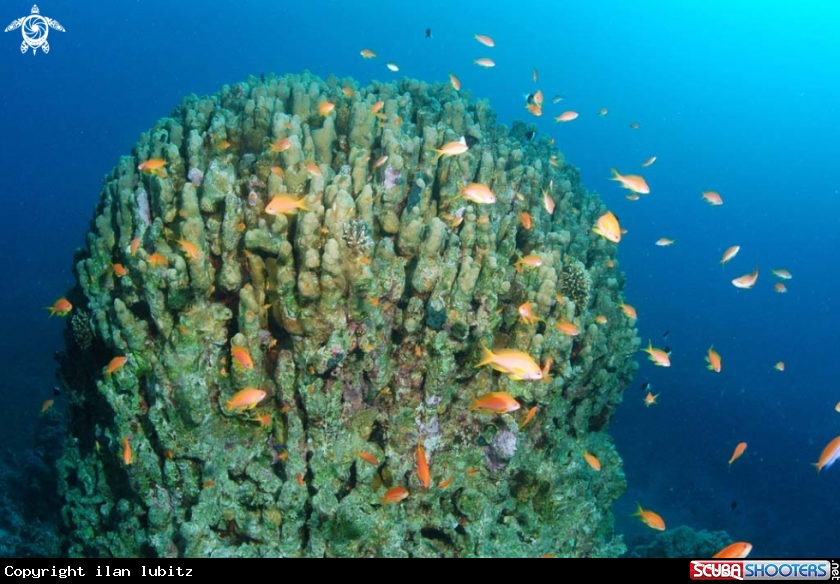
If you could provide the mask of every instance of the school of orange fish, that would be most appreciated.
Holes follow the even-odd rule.
[[[550,357],[541,367],[527,352],[503,348],[492,350],[482,343],[483,358],[475,366],[489,366],[516,381],[549,381]],[[507,392],[493,392],[473,399],[470,409],[481,413],[495,415],[517,411],[522,405]],[[233,395],[222,407],[225,414],[241,414],[254,411],[267,394],[258,388],[246,387]],[[618,245],[626,231],[613,212],[608,211],[596,220],[591,230],[608,241]],[[265,208],[268,215],[289,214],[311,210],[303,199],[289,193],[273,197]],[[625,197],[634,202],[651,192],[647,181],[640,175],[623,175],[613,167],[611,179],[632,193]],[[497,201],[489,186],[472,183],[461,187],[459,195],[477,204],[490,206]],[[428,490],[431,483],[430,466],[420,438],[415,454],[415,466],[420,483]],[[840,458],[840,435],[825,447],[814,465],[818,472],[829,467]],[[462,138],[433,149],[437,159],[461,155],[469,150],[466,140]],[[661,516],[638,503],[635,515],[650,528],[662,531],[667,527]],[[713,558],[746,558],[753,548],[749,542],[736,542],[719,551]],[[246,347],[230,346],[233,366],[250,370],[254,365]],[[644,350],[655,366],[670,367],[670,352],[653,347],[651,340]],[[165,159],[151,159],[139,164],[138,171],[165,178]],[[397,504],[411,495],[407,489],[398,485],[386,491],[381,499],[383,504]],[[542,90],[529,94],[525,108],[534,116],[542,116],[544,99]],[[759,272],[757,266],[754,271],[730,280],[735,288],[750,289],[756,285]],[[47,308],[51,315],[67,316],[74,308],[66,298],[60,298]],[[787,293],[785,282],[793,277],[786,269],[773,269],[771,273],[781,280],[773,285],[776,293]],[[722,372],[722,358],[711,346],[705,358],[708,370]],[[108,377],[120,371],[129,360],[129,356],[117,356],[112,359],[103,372]],[[539,267],[543,262],[537,254],[520,257],[516,270]],[[522,321],[532,324],[543,319],[534,316],[530,302],[525,302],[518,310]],[[199,258],[199,250],[195,244],[182,239],[176,241],[189,259]],[[564,319],[552,325],[566,335],[575,336],[580,332],[576,325]],[[122,437],[122,461],[128,467],[135,458],[128,437]],[[723,199],[717,191],[701,191],[701,199],[713,206],[723,206]],[[595,473],[601,470],[601,464],[596,456],[585,450],[580,454]],[[725,251],[719,263],[724,267],[740,252],[740,246],[734,244]],[[162,255],[154,252],[147,258],[153,267],[166,267],[169,261]],[[270,145],[270,153],[282,153],[292,146],[287,138]],[[564,111],[555,118],[556,123],[570,122],[580,117],[577,111]],[[747,450],[747,442],[740,442],[728,462],[729,468]],[[336,104],[323,101],[316,111],[325,118],[333,113]],[[484,47],[494,48],[496,44],[490,36],[475,34],[474,39]],[[497,66],[491,58],[481,57],[472,62],[479,67],[490,68]],[[372,465],[379,465],[379,461],[368,452],[356,452],[358,458]],[[539,410],[533,406],[523,418],[520,429],[530,424]],[[636,309],[628,304],[620,304],[627,319],[637,319]],[[247,418],[266,426],[271,424],[270,415],[254,415]],[[646,407],[657,404],[658,395],[649,391],[642,401]],[[550,215],[554,210],[554,202],[544,190],[544,206]],[[448,80],[455,91],[461,91],[461,81],[451,72]],[[519,219],[526,230],[531,228],[531,216],[523,211]],[[124,277],[128,271],[120,264],[112,264],[115,277]],[[379,56],[366,47],[359,52],[363,59],[373,59]],[[675,240],[661,237],[654,245],[665,247],[675,245]],[[318,166],[311,162],[305,168],[313,176],[322,174]],[[658,157],[652,156],[639,165],[645,169],[654,164]],[[41,407],[41,415],[53,406],[53,400],[46,400]],[[376,116],[385,104],[380,101],[369,112]],[[387,61],[386,66],[392,72],[399,72],[397,63]],[[130,245],[131,255],[135,254],[140,242],[136,238]],[[781,373],[785,370],[785,362],[780,361],[772,367]],[[447,488],[453,476],[436,485],[439,489]],[[599,325],[607,323],[606,316],[599,315],[594,318]],[[596,114],[602,118],[610,112],[603,106]],[[533,82],[540,82],[536,67],[532,73]],[[641,126],[637,121],[628,125],[635,131]],[[556,105],[564,98],[556,95],[551,101]],[[223,150],[231,145],[222,141],[217,147]],[[283,169],[272,167],[272,172],[282,175]],[[384,157],[374,164],[378,167],[388,159]],[[352,89],[344,88],[345,95],[352,95]],[[840,401],[834,408],[840,414]],[[556,166],[557,161],[553,158],[549,162]],[[298,476],[298,483],[303,484],[302,477]]]

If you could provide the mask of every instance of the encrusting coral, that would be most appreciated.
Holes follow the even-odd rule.
[[[70,556],[461,556],[618,556],[625,548],[613,531],[611,504],[625,489],[625,476],[605,428],[635,367],[629,356],[639,347],[634,328],[619,309],[624,277],[614,269],[616,246],[590,231],[605,206],[581,186],[578,174],[546,140],[528,141],[521,121],[506,129],[485,101],[471,101],[447,86],[406,79],[359,88],[352,80],[322,79],[307,74],[247,80],[206,97],[191,96],[139,140],[106,179],[84,250],[77,251],[71,302],[88,311],[96,340],[87,352],[69,341],[60,366],[69,397],[67,446],[58,467]],[[520,381],[489,367],[479,367],[482,340],[491,349],[517,349],[544,367],[546,380]],[[474,397],[505,391],[523,407],[501,414],[469,409]],[[493,189],[495,204],[478,204],[461,193],[470,182]],[[471,148],[460,155],[438,157],[434,150],[467,135]],[[581,333],[570,337],[552,325],[565,319]],[[584,449],[600,458],[600,473],[584,462]],[[518,309],[526,302],[538,318],[524,323]],[[521,213],[529,213],[533,226],[523,229]],[[549,214],[542,191],[557,205]],[[115,262],[126,268],[121,278],[114,274]],[[533,420],[521,427],[533,407]]]

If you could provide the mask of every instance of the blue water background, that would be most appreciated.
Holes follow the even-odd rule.
[[[28,446],[38,428],[38,409],[53,387],[53,352],[62,349],[62,322],[43,311],[72,284],[72,251],[83,244],[103,177],[145,131],[190,93],[207,94],[254,74],[310,71],[321,76],[352,76],[363,82],[411,77],[444,83],[453,71],[475,98],[488,98],[504,124],[523,118],[554,138],[569,162],[581,168],[585,186],[599,193],[629,231],[619,245],[620,269],[627,273],[626,300],[638,309],[640,337],[672,348],[672,368],[655,368],[639,353],[640,371],[611,425],[630,488],[615,506],[618,529],[632,543],[648,540],[655,533],[631,516],[637,502],[660,513],[668,525],[728,531],[733,538],[753,542],[755,557],[815,557],[836,555],[840,547],[840,468],[825,470],[819,478],[812,466],[824,446],[840,432],[838,360],[838,135],[840,116],[840,7],[827,1],[769,2],[463,2],[214,2],[50,2],[39,4],[41,14],[58,20],[68,32],[49,31],[50,54],[20,55],[21,31],[0,34],[0,242],[0,397],[0,445],[14,450]],[[633,203],[609,176],[609,167],[646,176],[652,194]],[[540,120],[527,113],[522,96],[537,88],[546,94],[545,114]],[[0,6],[0,27],[30,12],[31,3],[15,1]],[[785,296],[773,292],[770,268],[786,268],[794,274]],[[759,266],[760,274],[755,290],[736,290],[729,281]],[[706,371],[704,353],[712,343],[722,356],[723,373]],[[645,409],[638,384],[652,382],[660,404]],[[701,190],[719,190],[725,205],[713,208],[700,199]],[[725,248],[740,244],[742,252],[724,269],[717,263]],[[750,446],[728,473],[727,459],[741,440]],[[567,109],[581,113],[572,123],[554,124],[553,118]],[[476,32],[493,36],[498,46],[487,49],[471,38]],[[498,67],[486,71],[471,63],[478,57],[493,57]],[[660,236],[677,240],[671,248],[653,246]],[[376,50],[379,59],[361,60],[361,48]],[[639,164],[654,154],[658,161],[646,170]],[[787,362],[784,374],[771,369],[779,359]],[[384,62],[395,61],[402,71],[389,73]],[[554,93],[568,96],[556,106],[549,102]],[[539,69],[540,83],[531,80],[533,66]]]

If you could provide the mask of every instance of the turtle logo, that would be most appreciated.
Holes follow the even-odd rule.
[[[66,31],[57,21],[41,16],[37,4],[32,8],[30,16],[21,18],[14,21],[6,28],[4,32],[8,32],[20,28],[22,28],[23,42],[20,48],[22,53],[26,53],[30,46],[33,50],[33,56],[39,47],[46,55],[49,51],[49,45],[47,42],[48,31],[50,27],[62,32]]]

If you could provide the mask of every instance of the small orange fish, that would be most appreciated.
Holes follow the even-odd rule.
[[[430,484],[430,471],[424,448],[419,443],[416,450],[416,461],[418,478],[422,486],[428,489]]]
[[[598,324],[607,324],[608,320],[606,316],[602,315],[597,315],[594,320]]]
[[[653,348],[650,339],[649,342],[649,347],[646,349],[642,349],[649,354],[649,360],[653,362],[656,366],[669,367],[670,365],[670,359],[668,354],[664,350]]]
[[[621,239],[622,231],[620,226],[618,220],[612,212],[608,211],[604,215],[600,216],[592,230],[597,234],[614,243],[619,243]]]
[[[713,191],[707,191],[702,193],[702,198],[714,206],[722,205],[723,203],[721,196],[717,192]]]
[[[835,411],[839,413],[840,413],[840,402],[838,402],[835,407]]]
[[[137,169],[147,174],[152,174],[161,178],[165,178],[166,175],[163,169],[167,164],[166,160],[159,158],[154,159],[150,159],[138,165]]]
[[[713,555],[711,559],[742,559],[747,557],[750,553],[753,546],[747,542],[735,542]]]
[[[371,454],[365,451],[357,451],[355,454],[364,461],[376,466],[380,465],[378,459]]]
[[[112,264],[112,269],[114,274],[117,278],[121,278],[128,274],[127,270],[122,264],[116,263],[118,264]]]
[[[44,309],[50,311],[50,317],[57,315],[61,317],[65,316],[71,312],[73,308],[73,306],[66,298],[62,297],[55,301],[53,305],[49,307],[44,307]]]
[[[266,397],[267,393],[265,391],[255,388],[247,387],[233,394],[230,400],[225,402],[227,413],[235,411],[240,413],[250,409],[254,409],[258,403]]]
[[[608,113],[608,109],[606,108],[601,108],[598,113],[600,117],[601,116],[606,116]]]
[[[520,430],[525,428],[533,419],[539,407],[533,406],[528,412],[523,422],[520,426]]]
[[[387,491],[382,498],[383,504],[395,504],[401,502],[409,496],[409,492],[405,488],[401,487],[393,487]]]
[[[313,211],[307,207],[304,199],[291,194],[282,194],[274,197],[265,207],[265,213],[269,215],[294,214],[299,210],[306,211]]]
[[[783,283],[779,282],[774,284],[774,289],[776,293],[787,293],[787,289],[785,285]]]
[[[519,306],[518,311],[520,317],[520,321],[526,323],[533,325],[538,321],[542,321],[544,320],[533,315],[533,308],[530,302],[526,302]]]
[[[549,215],[553,215],[555,208],[555,203],[547,190],[543,190],[543,200],[544,206]]]
[[[468,151],[468,147],[465,139],[463,136],[459,141],[451,142],[446,144],[440,149],[433,149],[437,154],[435,161],[436,162],[443,156],[448,157],[462,154]]]
[[[614,260],[611,259],[607,259],[606,261],[606,265],[610,268],[614,268],[615,267],[615,263]]]
[[[619,305],[627,318],[631,318],[636,319],[637,315],[636,309],[631,305],[623,303]]]
[[[568,336],[578,336],[580,332],[578,328],[574,324],[563,319],[559,323],[555,324],[555,328],[556,328]]]
[[[740,250],[740,246],[732,246],[727,249],[724,253],[720,262],[722,266],[735,257]]]
[[[378,168],[381,166],[388,160],[388,155],[385,155],[381,157],[374,163],[373,169]]]
[[[818,474],[824,468],[828,468],[840,458],[840,436],[838,436],[829,443],[824,449],[821,454],[818,462],[813,464],[817,469]]]
[[[666,238],[659,238],[655,243],[657,246],[664,247],[670,246],[674,244],[675,240],[670,239]]]
[[[532,114],[537,117],[542,117],[542,109],[540,105],[535,103],[530,103],[525,105],[525,108]]]
[[[530,268],[536,268],[542,266],[543,262],[540,256],[535,254],[530,254],[520,258],[514,265],[516,266],[517,272],[521,271],[522,265]]]
[[[520,212],[520,219],[521,223],[526,230],[530,230],[532,227],[532,220],[530,216],[527,212]]]
[[[632,516],[640,516],[641,521],[653,529],[662,531],[666,529],[665,523],[659,515],[652,511],[644,510],[638,502],[637,504],[638,508],[636,513]]]
[[[265,414],[260,416],[255,417],[252,421],[258,422],[261,426],[266,427],[270,426],[272,422],[271,415],[269,414]]]
[[[555,123],[566,122],[571,121],[577,118],[580,115],[576,112],[572,111],[566,111],[561,114],[555,118]]]
[[[783,269],[775,269],[770,271],[776,276],[782,279],[787,280],[788,280],[792,278],[792,274],[787,270]]]
[[[657,158],[656,156],[652,156],[644,162],[641,166],[643,167],[647,167],[651,166],[656,160]]]
[[[438,484],[438,488],[444,488],[448,487],[451,483],[454,477],[454,475],[452,476]]]
[[[123,451],[123,461],[126,466],[128,466],[132,464],[134,460],[133,452],[127,437],[122,437]]]
[[[130,249],[130,255],[134,256],[136,253],[138,248],[139,248],[141,241],[139,237],[134,237],[136,238],[133,238],[130,244],[129,251]]]
[[[157,267],[165,267],[168,265],[168,261],[166,257],[159,253],[156,252],[148,256],[147,260],[150,265]]]
[[[216,482],[213,480],[207,480],[202,484],[202,488],[210,488],[216,485]]]
[[[632,201],[636,201],[640,200],[640,196],[636,194],[631,194],[625,196],[626,199]]]
[[[54,406],[54,399],[48,399],[43,402],[41,407],[40,410],[40,414],[42,415]]]
[[[495,47],[495,43],[493,39],[489,36],[474,34],[475,41],[476,40],[485,46],[492,48]]]
[[[224,150],[225,150],[231,147],[231,143],[227,140],[223,140],[217,145],[219,149]]]
[[[713,346],[708,349],[708,354],[706,360],[708,364],[707,369],[712,370],[719,373],[721,370],[721,357],[717,352],[713,350]]]
[[[320,103],[317,107],[317,113],[323,117],[327,117],[329,114],[333,112],[335,108],[335,104],[327,101]]]
[[[495,63],[492,59],[486,58],[475,59],[474,62],[475,64],[480,66],[484,68],[490,68],[495,67]]]
[[[481,396],[479,399],[473,398],[470,410],[480,409],[485,413],[508,413],[520,409],[521,405],[507,392],[492,392]]]
[[[232,357],[238,366],[249,370],[254,368],[254,364],[249,352],[245,347],[239,346],[231,346],[231,353]]]
[[[743,289],[748,289],[753,288],[757,280],[758,274],[758,268],[756,268],[754,272],[740,277],[732,280],[732,283],[735,287]]]
[[[292,146],[290,139],[286,138],[271,144],[269,150],[270,153],[281,153],[289,150]]]
[[[470,468],[465,471],[465,474],[469,476],[472,475],[479,474],[481,473],[481,469],[475,468]]]
[[[785,371],[785,362],[781,361],[774,365],[774,369],[781,372]]]
[[[366,59],[374,58],[378,55],[377,54],[370,50],[365,48],[359,52],[361,56]]]
[[[349,87],[343,87],[342,89],[342,93],[348,98],[352,98],[354,94],[354,92],[353,88]]]
[[[322,172],[319,166],[311,161],[305,162],[305,169],[308,174],[312,177],[318,176],[322,176]]]
[[[385,102],[380,100],[374,103],[370,110],[370,113],[375,115],[376,114],[384,107],[385,103]]]
[[[613,175],[610,180],[612,180],[620,182],[623,188],[631,190],[633,192],[640,194],[650,194],[650,189],[644,178],[638,175],[621,175],[616,168],[612,168],[611,171]]]
[[[601,471],[601,464],[599,460],[595,456],[591,454],[586,450],[584,450],[583,455],[584,459],[589,465],[592,468],[596,471]]]
[[[270,169],[273,174],[280,177],[284,177],[285,176],[285,172],[284,171],[281,167],[277,166],[272,166]]]
[[[653,395],[650,391],[644,398],[644,402],[647,408],[651,405],[657,404],[656,398],[659,397],[660,394]]]
[[[461,84],[459,80],[454,74],[450,73],[449,74],[450,82],[452,86],[456,91],[460,91],[461,87]]]
[[[459,189],[459,195],[469,200],[479,204],[492,204],[496,202],[496,197],[489,187],[476,183],[471,183]]]
[[[197,246],[184,239],[177,240],[182,249],[189,257],[192,260],[198,259],[200,255]]]
[[[114,373],[122,369],[127,361],[127,356],[117,356],[112,359],[109,363],[106,368],[105,375],[110,376]]]
[[[728,463],[731,469],[732,463],[741,456],[742,456],[745,451],[747,447],[747,443],[743,442],[737,445]]]
[[[304,484],[304,478],[302,474],[298,472],[297,474],[296,472],[296,479],[297,483],[299,486],[303,486]]]

